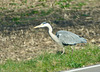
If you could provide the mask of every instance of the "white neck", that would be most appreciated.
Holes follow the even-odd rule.
[[[49,26],[51,25],[47,26],[49,30],[50,31],[48,31],[51,38],[59,44],[61,45],[62,44],[59,40],[57,36],[52,33],[53,30],[51,26]]]
[[[46,26],[48,27],[49,31],[49,33],[52,33],[53,29],[52,29],[51,25]]]

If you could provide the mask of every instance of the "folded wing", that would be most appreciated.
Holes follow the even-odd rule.
[[[84,38],[77,35],[71,32],[62,30],[60,32],[59,30],[56,34],[56,35],[62,43],[63,44],[69,45],[67,44],[72,45],[79,43],[86,43],[87,42],[85,38],[84,40]]]

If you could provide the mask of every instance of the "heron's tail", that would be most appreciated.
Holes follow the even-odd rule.
[[[81,42],[83,43],[87,43],[87,40],[82,37],[81,38]]]

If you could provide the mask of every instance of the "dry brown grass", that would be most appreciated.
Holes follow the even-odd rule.
[[[62,49],[58,49],[56,44],[52,41],[47,32],[45,29],[33,29],[33,25],[34,26],[41,23],[41,22],[46,21],[50,23],[52,23],[52,25],[54,29],[54,33],[59,30],[67,30],[77,34],[84,37],[88,40],[88,43],[92,43],[97,45],[100,46],[100,7],[99,9],[100,5],[99,0],[92,0],[89,2],[87,2],[87,5],[83,6],[82,10],[66,10],[58,9],[58,7],[55,7],[53,6],[54,2],[52,2],[49,0],[45,3],[48,5],[49,3],[49,7],[48,9],[48,6],[45,7],[41,6],[36,6],[37,5],[38,5],[42,2],[38,2],[38,0],[27,0],[27,2],[24,1],[26,0],[0,0],[0,13],[1,11],[0,18],[0,39],[0,61],[1,63],[9,58],[15,60],[28,60],[37,56],[37,55],[42,53],[46,51],[51,52],[51,53]],[[48,10],[49,8],[53,8],[55,8],[54,9],[50,14],[42,16],[40,11],[43,9],[44,10]],[[34,10],[39,10],[39,13],[33,14],[30,12]],[[81,0],[77,0],[79,1]],[[35,5],[35,7],[33,6]]]

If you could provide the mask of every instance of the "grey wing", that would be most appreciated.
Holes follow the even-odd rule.
[[[60,30],[62,31],[58,31],[56,34],[59,39],[62,43],[63,44],[68,44],[73,45],[79,43],[86,43],[86,40],[84,38],[77,35],[71,32],[67,31],[66,31]]]

